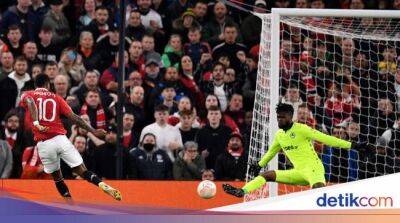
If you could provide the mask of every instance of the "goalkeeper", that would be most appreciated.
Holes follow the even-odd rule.
[[[324,167],[313,147],[313,140],[315,140],[333,147],[337,147],[345,149],[354,149],[360,152],[365,152],[369,146],[365,143],[353,143],[330,136],[311,128],[304,124],[296,123],[292,121],[294,110],[292,106],[288,104],[279,103],[276,108],[277,118],[279,129],[275,136],[274,140],[268,151],[257,164],[250,164],[249,173],[258,176],[248,183],[242,188],[236,188],[228,184],[223,184],[223,188],[226,193],[233,195],[237,197],[242,197],[246,194],[251,192],[261,187],[267,182],[275,182],[296,185],[309,185],[314,188],[324,187],[326,183],[325,178],[325,172]],[[270,170],[259,174],[260,169],[266,166],[268,162],[282,149],[295,168],[288,170]]]

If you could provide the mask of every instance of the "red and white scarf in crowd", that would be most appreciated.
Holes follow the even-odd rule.
[[[96,113],[96,128],[101,129],[106,129],[106,119],[105,112],[102,106],[100,104],[97,108]],[[86,103],[82,106],[80,113],[82,115],[87,115],[88,107]]]

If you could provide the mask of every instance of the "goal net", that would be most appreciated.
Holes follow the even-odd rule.
[[[368,155],[326,146],[314,142],[314,146],[325,167],[327,184],[332,184],[348,182],[398,172],[400,164],[398,157],[400,149],[400,116],[395,112],[400,112],[400,64],[400,22],[393,11],[347,10],[273,9],[271,14],[261,15],[262,27],[257,81],[249,156],[249,163],[258,161],[267,150],[277,129],[275,106],[279,101],[293,105],[295,111],[294,120],[303,123],[328,134],[351,141],[368,142],[376,146],[376,153]],[[303,187],[268,183],[265,187],[247,196],[245,200],[251,200],[309,189],[309,187]],[[265,169],[291,169],[292,165],[282,152]],[[248,175],[247,181],[255,177]]]

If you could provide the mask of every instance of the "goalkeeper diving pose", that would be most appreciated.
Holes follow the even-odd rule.
[[[292,106],[288,104],[279,103],[276,108],[277,118],[279,129],[275,136],[274,140],[268,151],[257,164],[250,164],[249,172],[258,176],[248,183],[242,188],[236,188],[228,184],[223,184],[223,188],[226,193],[233,195],[237,197],[242,197],[246,194],[251,192],[261,187],[267,182],[275,182],[296,185],[309,185],[314,188],[324,187],[326,183],[325,178],[325,172],[324,167],[313,147],[313,140],[323,143],[330,146],[345,149],[353,149],[363,153],[372,148],[366,143],[353,143],[330,136],[311,128],[304,124],[296,123],[292,121],[294,110]],[[295,168],[287,170],[269,170],[259,174],[260,169],[266,166],[268,162],[282,149]]]

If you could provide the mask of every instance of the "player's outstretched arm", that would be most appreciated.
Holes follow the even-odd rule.
[[[277,136],[275,136],[275,138],[272,144],[269,148],[267,152],[258,163],[259,166],[261,167],[265,167],[274,156],[279,152],[281,148],[277,140],[276,139]]]
[[[96,137],[100,138],[104,138],[106,131],[102,129],[95,129],[85,122],[81,117],[77,115],[73,112],[72,112],[67,115],[67,118],[73,122],[75,124],[91,133],[93,133]]]
[[[306,136],[308,138],[315,140],[324,144],[332,147],[336,147],[346,149],[350,149],[351,147],[351,142],[337,138],[336,137],[325,134],[306,125],[302,125],[302,131]]]
[[[31,120],[33,120],[33,124],[40,132],[44,132],[48,130],[48,127],[45,127],[39,124],[38,117],[38,113],[37,108],[34,101],[31,97],[26,97],[22,100],[24,100],[24,102],[27,106],[30,114]]]

